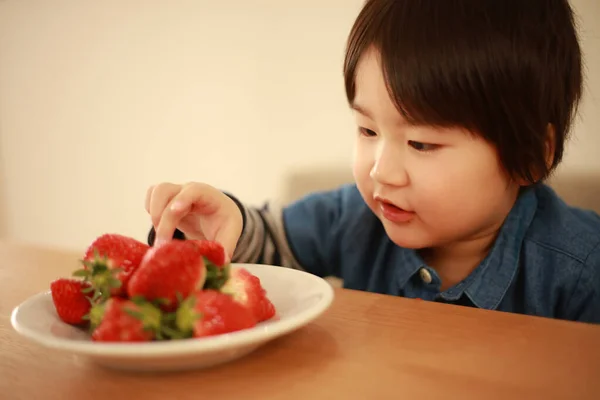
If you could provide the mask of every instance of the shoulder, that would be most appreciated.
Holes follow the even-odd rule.
[[[562,317],[567,319],[594,322],[600,322],[600,216],[591,210],[582,209],[568,205],[549,186],[541,186],[536,189],[537,206],[535,214],[525,238],[523,257],[533,280],[548,283],[544,296],[555,296],[556,302],[555,311]]]
[[[342,269],[354,269],[353,265],[358,265],[357,261],[365,251],[366,237],[376,240],[377,219],[367,206],[355,185],[349,184],[329,190],[310,193],[283,208],[283,225],[288,243],[301,265],[320,276],[331,275],[342,276]]]
[[[316,192],[309,194],[287,206],[284,210],[284,222],[288,228],[293,229],[310,226],[313,232],[318,231],[320,235],[326,236],[338,245],[345,247],[358,243],[364,248],[364,237],[381,237],[384,232],[378,219],[372,212],[365,202],[355,184],[346,184],[330,190]]]
[[[366,209],[367,207],[362,197],[355,184],[346,184],[330,190],[315,192],[308,194],[296,201],[285,207],[285,212],[289,215],[297,214],[302,215],[310,214],[327,219],[343,220],[351,218]]]
[[[575,260],[584,263],[589,260],[600,245],[600,216],[592,211],[567,205],[549,186],[541,185],[534,189],[537,200],[537,208],[526,238],[531,243],[562,254]]]
[[[294,203],[300,203],[298,204],[309,202],[335,202],[341,204],[354,205],[356,206],[364,204],[364,202],[356,184],[346,184],[327,190],[313,192],[306,195]]]

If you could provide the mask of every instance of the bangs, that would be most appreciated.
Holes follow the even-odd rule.
[[[345,83],[348,100],[352,104],[356,93],[355,79],[357,67],[363,54],[370,48],[374,48],[379,54],[385,80],[391,98],[400,113],[412,123],[445,126],[458,126],[478,130],[484,128],[476,116],[481,117],[490,101],[498,101],[498,93],[505,77],[512,76],[515,69],[510,63],[516,43],[510,43],[506,38],[495,33],[493,21],[489,20],[490,15],[501,15],[511,12],[510,1],[454,1],[374,0],[368,2],[356,22],[350,35],[344,67]],[[513,97],[508,93],[503,93],[501,98],[505,101],[524,101]]]

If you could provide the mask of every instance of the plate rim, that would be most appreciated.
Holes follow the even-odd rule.
[[[234,332],[201,338],[194,338],[165,341],[141,342],[105,342],[79,341],[46,336],[35,330],[22,326],[17,320],[20,309],[27,304],[35,301],[42,297],[52,296],[50,290],[39,292],[29,297],[13,308],[10,319],[13,329],[22,336],[45,347],[86,355],[104,357],[116,357],[154,358],[162,356],[190,355],[216,352],[231,348],[263,343],[291,332],[304,326],[321,316],[333,303],[335,296],[334,288],[324,279],[316,275],[301,270],[278,266],[264,264],[242,263],[232,263],[231,266],[235,268],[245,267],[269,269],[276,268],[285,273],[305,275],[312,279],[323,296],[321,300],[312,307],[286,319],[274,321],[265,326],[258,325],[252,328]]]

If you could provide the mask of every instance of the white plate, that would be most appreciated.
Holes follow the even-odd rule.
[[[232,264],[232,268],[243,267],[259,278],[277,312],[274,318],[249,329],[211,337],[142,343],[103,343],[91,341],[88,334],[61,321],[56,312],[49,291],[32,296],[14,309],[11,318],[12,327],[23,336],[46,347],[85,357],[103,366],[124,370],[147,371],[156,371],[179,370],[209,367],[234,360],[246,355],[271,340],[300,328],[321,315],[332,303],[334,295],[331,285],[321,278],[301,271],[280,267],[250,264]]]

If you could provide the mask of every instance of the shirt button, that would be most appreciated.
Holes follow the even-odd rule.
[[[432,277],[429,271],[425,268],[421,268],[419,272],[421,278],[424,283],[428,284],[432,282]]]

